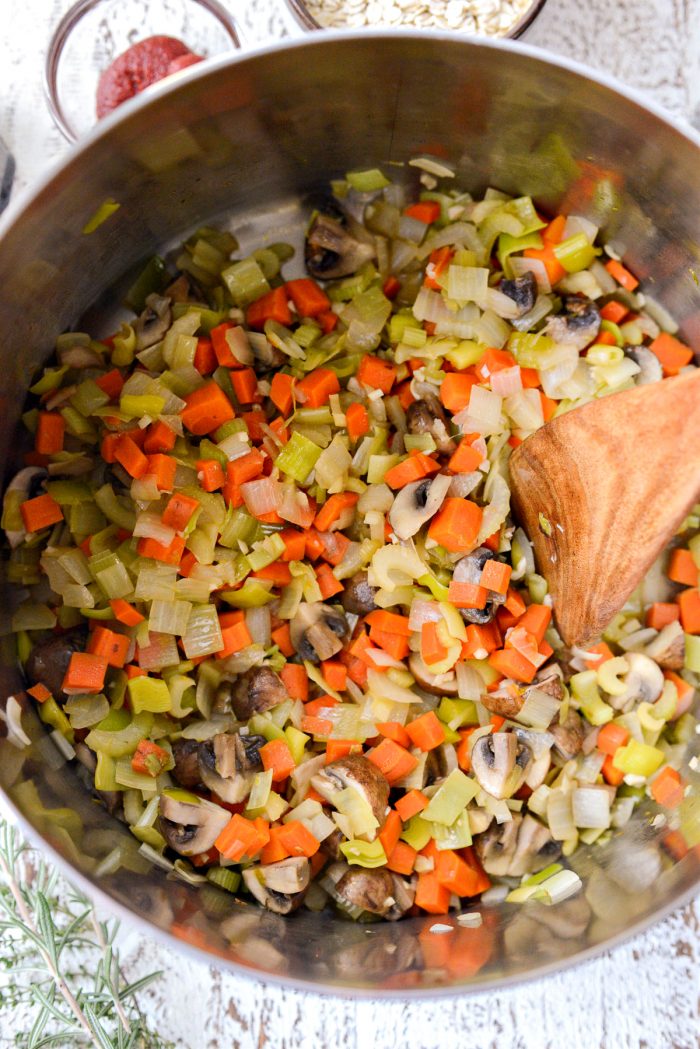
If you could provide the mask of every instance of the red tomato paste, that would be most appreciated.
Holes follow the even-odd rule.
[[[98,118],[102,117],[149,86],[169,75],[202,60],[201,56],[195,54],[181,41],[165,35],[156,35],[138,42],[122,54],[101,74],[97,89],[96,108]]]

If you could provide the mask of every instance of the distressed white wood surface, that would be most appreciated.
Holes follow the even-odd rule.
[[[122,949],[129,978],[160,968],[165,973],[143,1004],[162,1034],[187,1049],[379,1049],[651,1049],[697,1049],[700,1045],[700,903],[699,899],[625,945],[579,967],[511,991],[433,1002],[357,1002],[290,991],[221,973],[183,957],[144,937],[140,930],[124,930]],[[527,41],[575,58],[618,76],[679,116],[696,121],[700,115],[700,0],[551,0]],[[48,116],[41,89],[42,56],[52,27],[69,4],[64,0],[2,0],[0,34],[0,134],[15,152],[18,168],[16,192],[32,184],[67,147]],[[281,36],[284,26],[275,0],[224,0],[240,17],[248,42]],[[18,1015],[13,1032],[0,1031],[0,1044],[9,1046],[25,1020]]]

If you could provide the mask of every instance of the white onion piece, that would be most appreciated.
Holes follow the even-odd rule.
[[[412,631],[419,631],[426,622],[439,622],[443,617],[437,602],[415,598],[411,605],[408,628]]]
[[[569,215],[566,220],[562,239],[565,240],[577,233],[582,232],[590,244],[594,244],[597,236],[599,227],[584,217],[579,215]]]
[[[246,625],[251,636],[253,643],[259,644],[266,648],[270,646],[271,642],[271,615],[268,605],[259,607],[246,609],[245,616]]]
[[[509,259],[511,270],[516,278],[530,272],[532,272],[537,282],[539,292],[543,294],[548,294],[551,290],[551,285],[545,265],[540,259],[533,259],[522,256],[511,256]]]
[[[7,700],[5,711],[0,711],[0,719],[6,722],[8,736],[7,734],[8,741],[18,749],[22,749],[27,746],[31,746],[31,740],[27,735],[22,726],[21,717],[22,709],[16,697],[12,695]]]
[[[469,473],[456,475],[451,478],[450,484],[447,493],[450,497],[465,498],[475,490],[481,482],[483,474],[479,471]]]
[[[518,365],[495,372],[490,375],[490,384],[493,392],[503,397],[506,397],[519,392],[523,389],[521,370]]]
[[[280,504],[279,483],[270,477],[249,481],[240,485],[240,492],[248,511],[255,516],[259,516],[277,510]]]

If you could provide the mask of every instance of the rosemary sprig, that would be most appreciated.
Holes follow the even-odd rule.
[[[95,1047],[99,1049],[166,1049],[170,1045],[148,1027],[138,1007],[137,995],[161,975],[157,972],[128,984],[122,974],[114,941],[119,922],[100,922],[89,900],[57,875],[23,840],[16,829],[0,819],[0,1032],[15,1030],[14,1041],[0,1041],[5,1047],[13,1044],[23,1049]],[[16,1032],[18,1010],[30,1016],[29,1031]]]

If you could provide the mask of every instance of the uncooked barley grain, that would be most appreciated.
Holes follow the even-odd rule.
[[[305,6],[312,17],[321,26],[331,28],[370,26],[375,27],[400,25],[410,27],[452,29],[485,35],[504,36],[527,11],[534,0],[427,0],[347,0],[306,0]]]

